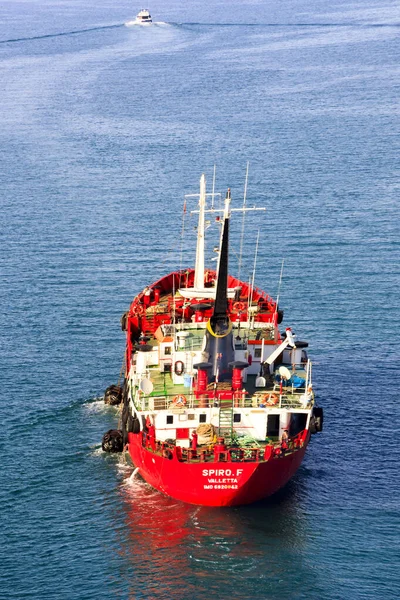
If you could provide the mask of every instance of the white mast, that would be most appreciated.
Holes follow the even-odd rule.
[[[206,200],[206,179],[203,173],[200,179],[199,215],[197,236],[196,260],[195,267],[194,288],[199,290],[204,288],[204,215]]]
[[[255,254],[253,272],[251,282],[251,286],[250,291],[248,297],[248,309],[249,309],[251,305],[254,287],[257,258],[259,242],[260,230],[258,230],[257,238],[256,243]]]
[[[212,196],[211,206],[212,210],[214,208],[214,204],[215,188],[216,170],[216,165],[214,165],[213,178]]]
[[[277,312],[278,308],[279,301],[280,297],[280,291],[283,277],[284,263],[284,259],[282,259],[281,267],[280,276],[278,284],[278,289],[276,301],[276,305],[275,312]]]
[[[242,259],[243,243],[244,236],[245,216],[245,212],[247,192],[248,178],[249,166],[249,162],[247,162],[246,174],[244,191],[243,206],[242,228],[241,233],[240,243],[239,260],[238,275],[238,279],[240,279],[240,275]]]
[[[211,213],[213,214],[222,212],[224,219],[229,217],[232,211],[250,211],[265,210],[265,208],[255,208],[257,207],[248,208],[245,206],[239,209],[230,208],[231,197],[229,189],[229,198],[225,198],[225,204],[223,209],[217,208],[206,209],[206,199],[207,195],[213,197],[217,195],[214,191],[210,194],[206,194],[206,179],[203,173],[200,180],[200,194],[189,194],[184,196],[186,198],[199,196],[199,209],[190,212],[193,214],[199,212],[198,226],[197,231],[197,241],[195,270],[193,287],[179,289],[180,294],[185,298],[215,298],[216,292],[216,287],[205,287],[205,258],[204,254],[205,250],[205,213]],[[229,298],[235,298],[236,288],[228,288],[227,293]],[[215,179],[215,168],[214,170],[214,181]],[[219,268],[219,259],[218,261],[218,270]]]

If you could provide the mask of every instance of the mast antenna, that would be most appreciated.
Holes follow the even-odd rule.
[[[242,259],[243,243],[244,238],[245,216],[245,211],[243,210],[242,225],[241,235],[240,242],[239,261],[238,274],[238,279],[240,279],[240,275]],[[245,182],[244,193],[243,204],[243,208],[245,210],[247,193],[248,178],[249,166],[249,162],[247,162]]]
[[[214,207],[214,198],[215,190],[216,172],[216,165],[214,164],[213,176],[212,193],[211,209],[215,208]]]
[[[254,262],[253,271],[252,276],[250,293],[248,299],[248,307],[250,307],[252,299],[254,287],[255,277],[257,259],[258,249],[259,242],[260,230],[258,230],[256,244]]]
[[[282,259],[281,269],[280,274],[279,282],[278,283],[278,290],[276,302],[276,312],[278,309],[278,307],[280,295],[280,291],[283,277],[284,263],[284,259]]]
[[[183,254],[183,245],[185,229],[185,220],[187,208],[186,207],[186,198],[184,198],[184,203],[183,207],[182,220],[181,237],[180,244],[180,266],[179,264],[180,280],[179,285],[181,285],[181,274],[182,270]]]

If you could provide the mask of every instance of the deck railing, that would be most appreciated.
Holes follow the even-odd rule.
[[[285,441],[273,442],[265,443],[265,446],[253,447],[228,447],[223,443],[210,444],[193,448],[184,448],[166,441],[162,442],[157,440],[152,436],[145,432],[140,433],[142,446],[155,454],[171,460],[188,463],[203,463],[216,462],[221,463],[265,462],[282,458],[284,455],[299,451],[303,447],[308,435],[308,430],[303,430]]]
[[[172,395],[146,396],[142,395],[134,402],[138,411],[152,411],[167,410],[179,414],[188,409],[209,408],[216,407],[216,408],[232,406],[234,408],[264,408],[268,409],[275,408],[310,408],[313,403],[313,394],[307,403],[304,397],[304,392],[284,392],[280,395],[279,390],[275,391],[270,391],[256,392],[253,396],[242,394],[239,396],[231,398],[219,398],[211,393],[202,395],[198,397],[192,392],[185,394]]]

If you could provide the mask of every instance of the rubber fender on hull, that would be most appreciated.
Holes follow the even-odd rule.
[[[125,399],[124,400],[124,404],[122,410],[121,418],[121,422],[123,441],[124,446],[128,441],[128,428],[127,426],[130,413],[130,410],[129,405]]]
[[[120,321],[122,331],[126,331],[127,329],[127,325],[128,311],[121,316]]]
[[[313,415],[315,422],[316,431],[320,433],[323,429],[323,411],[322,407],[314,407],[313,410]]]
[[[117,385],[111,385],[105,390],[104,399],[104,403],[110,405],[117,405],[121,403],[122,399],[123,392],[123,388],[121,386]]]
[[[136,434],[140,432],[140,424],[139,419],[135,416],[129,415],[128,417],[127,426],[127,430],[128,432]]]
[[[128,440],[128,433],[132,433],[137,434],[141,432],[140,426],[140,422],[137,416],[130,413],[129,404],[126,408],[127,410],[125,414],[125,408],[124,406],[122,417],[122,426],[123,438],[125,444]],[[144,416],[142,416],[142,427],[143,431],[147,431],[146,422]]]
[[[322,431],[323,427],[323,409],[320,407],[315,407],[314,406],[312,415],[310,419],[310,423],[309,428],[311,434],[314,434]]]
[[[103,451],[116,453],[117,452],[122,452],[123,448],[123,436],[121,430],[114,430],[112,429],[108,431],[103,435],[102,443],[102,447]]]
[[[310,417],[309,430],[312,435],[317,433],[316,424],[315,425],[315,420],[314,416],[312,416]]]

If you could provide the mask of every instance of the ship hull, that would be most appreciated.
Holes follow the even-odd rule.
[[[250,504],[269,497],[285,485],[293,476],[302,462],[309,439],[309,433],[302,447],[292,452],[284,453],[267,461],[255,462],[180,462],[176,457],[166,458],[143,447],[141,440],[141,435],[129,433],[128,450],[134,464],[145,481],[157,490],[173,498],[192,504],[204,506],[230,506]]]

